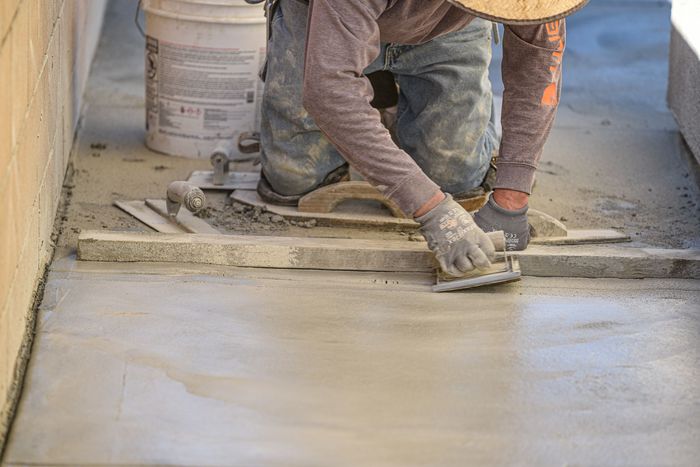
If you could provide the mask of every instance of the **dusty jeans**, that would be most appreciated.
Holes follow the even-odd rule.
[[[395,132],[399,146],[411,156],[428,176],[444,190],[457,196],[480,185],[499,144],[494,122],[491,86],[488,76],[488,66],[491,59],[490,41],[483,39],[491,33],[491,23],[477,18],[465,28],[419,45],[383,44],[378,58],[365,70],[365,75],[382,69],[392,72],[400,89]],[[263,172],[275,191],[284,195],[303,194],[318,186],[329,173],[347,163],[317,127],[302,105],[303,69],[308,6],[297,0],[281,0],[272,20],[272,32],[268,47],[268,61],[262,107],[261,139]]]

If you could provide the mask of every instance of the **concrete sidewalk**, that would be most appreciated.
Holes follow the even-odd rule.
[[[210,164],[152,153],[143,147],[143,41],[132,24],[135,1],[112,1],[88,89],[88,106],[72,161],[73,173],[66,186],[58,253],[49,274],[24,392],[3,461],[7,466],[30,465],[360,465],[575,464],[696,465],[700,449],[700,281],[656,280],[524,279],[521,283],[442,295],[428,292],[432,278],[426,275],[239,269],[189,265],[82,263],[73,258],[80,229],[147,230],[142,224],[112,206],[114,200],[163,196],[165,184]],[[669,7],[665,2],[628,0],[611,2],[595,1],[570,21],[562,109],[544,155],[532,206],[564,219],[571,227],[619,228],[633,235],[636,244],[680,248],[699,245],[698,189],[687,176],[677,145],[677,131],[664,102]]]

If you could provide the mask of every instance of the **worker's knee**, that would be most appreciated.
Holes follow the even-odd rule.
[[[280,195],[287,196],[300,196],[310,192],[319,187],[324,186],[341,181],[347,178],[348,170],[347,164],[343,163],[341,165],[332,169],[328,167],[322,169],[318,168],[312,171],[297,167],[292,168],[288,168],[282,172],[275,171],[280,167],[268,166],[263,169],[265,178],[274,192]]]
[[[264,165],[263,172],[270,186],[276,193],[286,196],[293,196],[305,194],[312,190],[319,184],[317,175],[294,164],[281,164],[269,163]]]
[[[330,142],[318,130],[296,134],[290,138],[279,138],[275,140],[263,141],[262,166],[263,172],[271,187],[276,193],[287,196],[304,194],[327,182],[327,177],[347,164]]]
[[[424,169],[429,178],[439,185],[443,191],[455,194],[468,192],[475,188],[479,187],[485,179],[489,166],[489,160],[485,157],[479,156],[470,161],[463,158],[452,160],[443,158],[440,164],[434,164]]]
[[[442,145],[433,139],[432,143],[421,145],[421,155],[419,163],[428,176],[445,191],[454,194],[464,193],[478,187],[483,183],[493,159],[497,154],[499,146],[499,139],[492,125],[489,125],[478,141],[476,145],[464,145],[455,147],[451,145]]]

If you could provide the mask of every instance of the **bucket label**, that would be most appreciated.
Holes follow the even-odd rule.
[[[258,111],[256,103],[260,100],[257,73],[261,53],[260,49],[226,48],[213,48],[179,44],[156,39],[149,36],[146,43],[147,105],[147,128],[169,136],[199,140],[218,140],[231,137],[236,133],[254,130]]]

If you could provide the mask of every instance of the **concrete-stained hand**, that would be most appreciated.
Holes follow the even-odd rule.
[[[495,249],[491,240],[476,224],[469,213],[457,203],[453,199],[451,195],[447,194],[445,199],[425,215],[415,218],[421,225],[421,232],[426,238],[429,248],[433,251],[440,266],[444,272],[453,276],[458,276],[472,270],[476,267],[480,269],[488,268],[495,256]]]
[[[516,210],[509,210],[499,206],[491,196],[487,204],[483,207],[474,215],[474,219],[478,226],[486,232],[502,230],[504,232],[506,241],[506,250],[511,251],[524,250],[528,245],[530,238],[529,227],[527,215],[528,207],[527,205],[520,209]]]

